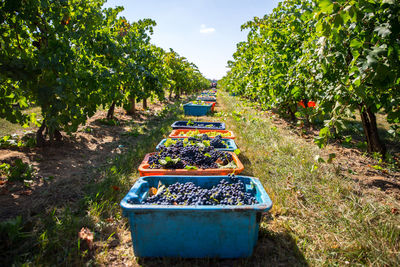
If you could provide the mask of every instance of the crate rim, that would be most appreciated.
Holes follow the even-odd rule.
[[[230,148],[216,148],[217,150],[224,151],[229,151],[233,152],[236,149],[238,149],[237,145],[234,139],[228,138],[222,138],[221,140],[227,143],[232,145],[234,147]],[[187,139],[191,137],[178,138],[176,137],[166,137],[168,138],[163,138],[158,144],[156,147],[157,152],[159,147],[164,141],[165,143],[167,139],[178,140]],[[211,139],[213,139],[212,137]]]
[[[202,170],[204,169],[197,170],[175,169],[152,169],[146,168],[150,165],[148,163],[149,157],[160,152],[155,152],[147,153],[138,168],[139,173],[144,172],[150,173],[154,173],[154,175],[143,175],[146,176],[159,176],[164,174],[167,175],[178,176],[184,175],[185,176],[191,176],[189,172],[193,172],[192,174],[196,176],[212,176],[208,173],[220,172],[214,176],[221,176],[221,172],[229,173],[235,173],[236,176],[244,170],[244,166],[236,153],[229,151],[226,152],[231,154],[238,168],[232,169],[231,168],[227,169],[222,168],[216,169],[208,169]],[[180,172],[173,174],[165,174],[167,171],[171,173],[176,172]],[[185,174],[180,174],[183,172]],[[201,173],[200,175],[197,173]]]
[[[187,125],[188,121],[189,120],[183,120],[179,121],[176,121],[170,125],[174,129],[197,129],[216,130],[226,130],[226,125],[224,122],[220,122],[202,121],[198,121],[200,120],[193,121],[194,124],[198,124],[196,125]],[[198,123],[209,124],[214,126],[211,127],[199,126]],[[183,123],[186,125],[178,125],[176,124],[181,124]],[[220,126],[215,126],[218,125]]]
[[[250,205],[242,205],[238,206],[234,205],[218,205],[214,206],[204,205],[189,205],[185,206],[177,205],[155,205],[133,204],[128,203],[128,199],[134,197],[138,197],[136,193],[130,192],[134,189],[139,189],[141,185],[145,182],[144,178],[154,179],[157,177],[180,177],[189,178],[192,176],[178,175],[157,175],[155,176],[142,176],[137,180],[123,199],[121,200],[120,205],[124,212],[129,212],[136,211],[140,212],[147,211],[192,211],[196,212],[209,211],[253,211],[266,212],[270,210],[273,205],[272,201],[267,193],[264,188],[261,182],[258,178],[249,176],[235,175],[236,177],[247,178],[257,185],[258,188],[260,188],[261,198],[264,202],[262,203]],[[196,176],[198,177],[215,179],[220,178],[220,179],[227,178],[227,175],[221,175],[217,176]]]
[[[216,131],[217,132],[230,132],[231,136],[223,137],[225,139],[235,139],[236,137],[233,132],[234,131],[229,130],[211,129],[173,129],[169,135],[168,134],[168,138],[188,138],[188,136],[179,136],[177,135],[179,131],[184,131],[182,132],[189,131],[194,131],[198,130],[201,134],[201,131],[204,131],[204,133]],[[216,137],[210,137],[211,139]]]
[[[188,102],[190,103],[187,103],[183,105],[184,107],[187,106],[201,107],[205,106],[203,107],[210,107],[213,105],[211,104],[195,104]]]

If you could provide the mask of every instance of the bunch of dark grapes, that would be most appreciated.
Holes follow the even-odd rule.
[[[201,140],[211,140],[211,139],[207,134],[203,134],[201,137]]]
[[[149,197],[142,202],[143,204],[168,205],[252,205],[258,203],[253,194],[245,191],[245,186],[243,182],[232,175],[228,180],[222,179],[218,185],[214,186],[210,189],[202,188],[191,182],[183,183],[177,182],[167,187],[162,193]]]
[[[210,144],[210,146],[212,146],[216,148],[225,148],[227,147],[223,140],[222,141],[222,137],[221,135],[217,135],[215,138],[211,139]]]
[[[189,144],[185,146],[183,145],[183,141],[179,140],[176,144],[171,145],[168,147],[160,146],[160,152],[157,153],[151,156],[148,161],[150,169],[182,169],[188,166],[194,166],[198,168],[205,169],[213,169],[218,168],[217,162],[222,163],[222,165],[226,165],[230,163],[233,159],[232,155],[227,152],[217,150],[212,146],[204,147],[200,147],[195,144]],[[168,157],[171,159],[165,164],[161,164],[160,160],[164,160]],[[196,141],[196,138],[189,138],[189,141]]]

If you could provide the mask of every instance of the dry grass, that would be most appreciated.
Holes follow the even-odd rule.
[[[341,265],[349,264],[353,265],[394,266],[400,261],[400,220],[399,215],[392,212],[392,207],[399,208],[399,203],[390,196],[376,198],[374,194],[364,192],[356,182],[341,174],[338,167],[334,164],[316,163],[314,157],[324,153],[314,145],[307,142],[285,130],[275,127],[268,118],[234,98],[223,93],[222,98],[225,108],[227,122],[238,137],[237,142],[242,152],[241,158],[245,163],[246,169],[244,174],[259,177],[273,200],[274,206],[271,212],[273,220],[263,224],[261,230],[273,235],[288,234],[295,242],[296,246],[309,264],[314,265]],[[296,264],[295,260],[289,264]]]

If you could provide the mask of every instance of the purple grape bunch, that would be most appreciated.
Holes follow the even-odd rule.
[[[222,136],[221,135],[217,135],[216,137],[210,140],[210,146],[212,146],[216,148],[225,148],[227,147],[226,143],[222,140]]]
[[[210,146],[212,146],[215,148],[227,148],[227,146],[225,142],[223,140],[221,135],[214,136],[216,137],[214,138],[210,138],[207,134],[203,134],[200,138],[189,137],[188,140],[191,141],[200,142],[204,140],[210,141]]]
[[[227,152],[218,150],[210,144],[210,146],[197,146],[199,145],[189,143],[185,146],[182,140],[178,140],[176,143],[169,146],[160,146],[160,151],[157,153],[149,157],[148,163],[150,169],[183,169],[188,166],[204,169],[214,169],[219,167],[217,163],[218,162],[222,165],[226,165],[232,162],[233,158],[231,154]],[[199,141],[195,138],[189,138],[189,141]]]

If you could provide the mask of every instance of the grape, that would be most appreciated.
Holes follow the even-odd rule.
[[[222,140],[222,136],[221,135],[217,135],[215,138],[211,139],[210,144],[212,146],[216,148],[227,148],[227,147],[226,143]]]
[[[194,143],[188,143],[184,144],[182,140],[179,140],[174,144],[169,145],[168,147],[164,146],[160,146],[160,152],[156,153],[149,157],[148,163],[150,169],[183,169],[187,166],[194,166],[203,169],[214,169],[219,167],[217,161],[225,165],[226,165],[233,161],[233,158],[231,154],[227,152],[218,150],[213,146],[199,146],[195,143],[203,140],[191,137],[187,140]],[[214,145],[219,145],[220,137]],[[213,138],[210,143],[213,141]]]
[[[209,189],[198,186],[191,182],[181,183],[177,182],[169,186],[161,193],[157,195],[154,195],[142,201],[142,204],[165,205],[250,205],[257,204],[258,202],[253,194],[245,191],[245,186],[243,182],[233,175],[225,179],[221,180],[217,185]],[[129,200],[127,201],[133,204],[133,201]]]
[[[210,140],[211,139],[207,134],[203,134],[201,137],[202,140]]]

